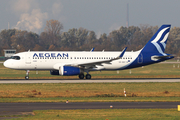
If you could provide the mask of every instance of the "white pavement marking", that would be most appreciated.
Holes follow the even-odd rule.
[[[94,79],[90,80],[0,80],[0,84],[7,84],[20,83],[24,84],[29,83],[27,84],[32,83],[118,83],[129,82],[127,83],[133,82],[137,82],[141,83],[146,82],[180,82],[180,79],[175,79],[171,78],[173,79],[119,79],[113,80],[115,79],[110,80],[112,79],[98,80]]]

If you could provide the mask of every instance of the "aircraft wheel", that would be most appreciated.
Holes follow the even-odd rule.
[[[86,79],[91,79],[91,75],[89,74],[87,74],[86,77]]]
[[[84,79],[84,74],[79,74],[79,79]]]
[[[29,80],[29,76],[25,76],[25,79],[28,80]]]

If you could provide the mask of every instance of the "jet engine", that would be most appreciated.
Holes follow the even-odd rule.
[[[75,75],[79,75],[81,73],[81,69],[77,67],[69,66],[63,66],[58,69],[60,70],[51,70],[50,73],[52,75],[61,75],[68,76]]]

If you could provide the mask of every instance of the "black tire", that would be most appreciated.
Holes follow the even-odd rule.
[[[84,79],[84,74],[79,74],[79,79]]]
[[[86,77],[86,79],[91,79],[91,75],[89,74],[87,74]]]
[[[29,76],[25,76],[25,79],[28,80],[29,80]]]

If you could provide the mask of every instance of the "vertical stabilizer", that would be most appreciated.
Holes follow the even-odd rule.
[[[142,50],[142,52],[148,52],[159,53],[163,55],[165,55],[165,53],[164,53],[168,37],[171,25],[162,25],[159,29],[150,40],[145,46]]]

